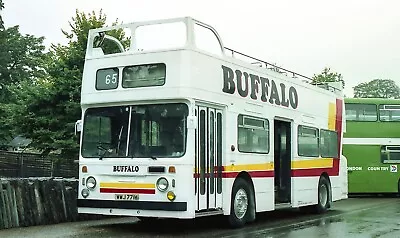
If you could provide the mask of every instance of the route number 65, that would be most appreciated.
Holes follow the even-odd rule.
[[[116,84],[117,80],[118,74],[114,73],[115,74],[110,75],[112,74],[107,74],[105,77],[105,82],[107,85],[111,83],[114,84]]]

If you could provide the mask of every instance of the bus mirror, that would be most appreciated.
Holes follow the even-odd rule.
[[[80,136],[82,129],[82,122],[83,121],[79,120],[77,122],[76,120],[75,127],[75,134],[78,145],[80,141]]]
[[[187,128],[190,129],[196,129],[197,127],[197,117],[195,116],[188,116],[187,119]]]
[[[82,121],[81,120],[77,120],[75,124],[75,135],[76,135],[82,131]]]

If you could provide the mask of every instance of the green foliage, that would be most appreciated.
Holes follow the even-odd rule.
[[[4,28],[4,23],[2,19],[2,17],[0,14],[0,30],[3,30]],[[0,13],[1,11],[4,7],[4,2],[3,4],[2,0],[0,0]]]
[[[400,89],[398,85],[392,80],[388,79],[375,79],[369,82],[362,83],[354,87],[354,97],[357,98],[400,98]]]
[[[4,30],[0,30],[0,102],[4,102],[8,101],[11,95],[7,87],[25,80],[31,80],[33,81],[44,76],[45,74],[44,67],[46,59],[46,56],[43,52],[45,48],[43,44],[44,37],[39,38],[29,35],[23,36],[19,31],[18,25]]]
[[[40,81],[33,88],[28,85],[23,85],[24,93],[18,95],[23,103],[18,108],[19,112],[15,114],[14,121],[18,121],[18,132],[33,140],[31,145],[46,154],[52,151],[58,151],[66,158],[76,158],[78,154],[78,146],[74,137],[74,125],[76,121],[81,118],[80,99],[80,89],[83,72],[85,55],[89,30],[95,28],[105,26],[106,20],[106,16],[101,12],[97,14],[93,12],[88,14],[77,11],[70,24],[70,31],[61,30],[69,41],[67,45],[52,45],[48,55],[49,59],[46,66],[47,77]],[[123,32],[112,31],[113,36],[119,39],[124,37]]]
[[[342,82],[343,87],[344,89],[345,83],[342,75],[336,72],[331,72],[331,69],[326,67],[325,67],[321,73],[317,75],[314,74],[311,84],[320,84],[326,82]]]
[[[46,73],[44,69],[46,64],[47,57],[44,53],[43,37],[38,38],[31,35],[22,35],[19,31],[19,26],[15,26],[5,29],[0,29],[0,145],[7,144],[17,133],[16,126],[18,122],[13,121],[13,116],[16,112],[16,108],[20,102],[16,93],[22,93],[23,88],[22,85],[28,85],[28,87],[32,87],[36,82],[38,80],[45,77]]]

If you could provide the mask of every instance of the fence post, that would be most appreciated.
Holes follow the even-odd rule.
[[[0,229],[7,228],[8,228],[8,225],[6,219],[5,204],[6,206],[3,194],[3,180],[0,179]]]
[[[20,155],[20,160],[19,158],[20,162],[19,160],[20,164],[20,172],[19,177],[24,177],[24,166],[23,151]]]
[[[53,177],[54,163],[54,158],[51,158],[51,172],[50,177]]]

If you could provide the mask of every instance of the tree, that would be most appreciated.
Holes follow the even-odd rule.
[[[46,74],[44,69],[45,65],[46,57],[44,53],[43,37],[38,38],[31,35],[22,35],[19,31],[19,26],[15,26],[0,31],[0,102],[5,102],[9,100],[11,95],[8,89],[8,86],[17,84],[22,81],[27,80],[33,81],[44,76]]]
[[[367,82],[362,83],[354,87],[354,97],[357,98],[400,98],[400,89],[394,81],[389,79],[374,79],[373,81]]]
[[[35,37],[31,35],[22,35],[19,31],[19,27],[16,26],[5,29],[2,21],[0,18],[0,145],[3,145],[9,142],[16,134],[16,129],[13,124],[12,116],[15,112],[15,105],[19,102],[16,93],[20,90],[22,84],[32,87],[36,82],[38,80],[45,77],[46,73],[44,69],[45,67],[47,57],[44,52],[43,37]],[[5,5],[0,1],[0,11]]]
[[[49,55],[50,61],[46,68],[49,77],[39,82],[36,88],[29,88],[24,91],[27,95],[19,95],[24,100],[24,105],[19,107],[19,112],[14,121],[19,121],[19,131],[32,140],[31,146],[40,150],[45,154],[57,150],[66,158],[76,158],[78,151],[78,146],[74,138],[74,125],[75,121],[81,118],[80,99],[80,89],[89,30],[95,28],[105,26],[106,16],[100,11],[99,15],[94,12],[87,14],[77,11],[76,14],[69,23],[71,31],[61,30],[69,41],[67,45],[52,45]],[[124,33],[121,30],[108,33],[121,40],[125,38]],[[113,25],[118,23],[116,20]]]
[[[2,19],[2,16],[0,15],[0,30],[4,29],[4,23]],[[3,4],[2,0],[0,0],[0,12],[1,14],[1,12],[4,7],[4,2]]]
[[[331,69],[327,67],[325,67],[321,73],[317,75],[314,74],[311,84],[319,84],[325,82],[342,82],[342,85],[344,89],[345,83],[342,75],[336,72],[331,72]]]

